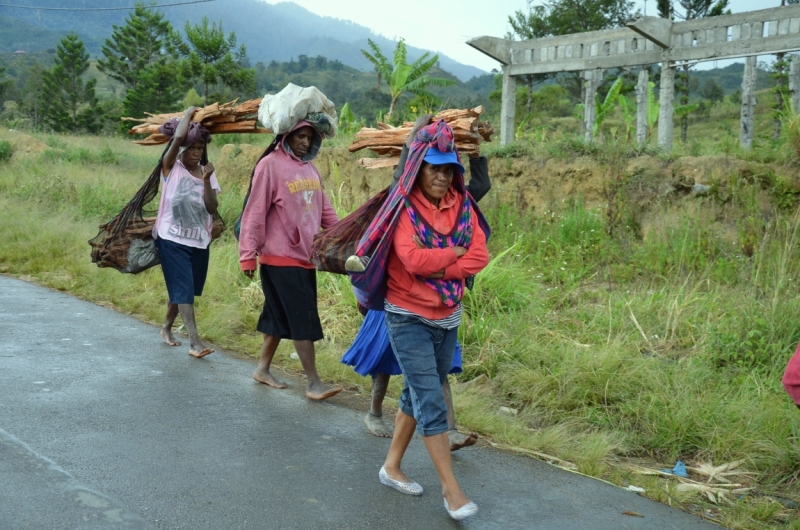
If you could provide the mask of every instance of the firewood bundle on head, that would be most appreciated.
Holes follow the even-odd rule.
[[[254,99],[236,105],[236,100],[224,104],[215,103],[197,110],[193,118],[194,122],[201,123],[211,134],[236,133],[272,133],[267,129],[257,127],[257,113],[261,99]],[[166,114],[150,115],[146,118],[140,119],[126,117],[121,120],[140,122],[129,130],[128,134],[133,135],[148,134],[146,138],[134,142],[143,145],[157,145],[167,143],[169,138],[158,131],[159,127],[170,119],[183,117],[183,112]]]
[[[377,154],[380,158],[363,158],[358,161],[359,165],[371,169],[397,166],[402,148],[406,143],[414,124],[413,122],[405,122],[399,127],[394,127],[380,122],[377,128],[362,128],[355,136],[355,141],[349,146],[349,151],[353,152],[367,148]],[[484,111],[484,107],[480,106],[472,109],[451,109],[442,111],[432,118],[433,122],[443,119],[450,125],[454,133],[456,146],[459,152],[469,154],[478,152],[480,143],[484,141],[491,141],[491,136],[494,130],[489,122],[479,121],[479,117]]]

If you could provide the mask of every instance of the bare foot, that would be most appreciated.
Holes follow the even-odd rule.
[[[162,328],[160,332],[160,335],[166,344],[170,346],[180,346],[181,342],[175,339],[171,331],[166,329]]]
[[[392,438],[393,436],[393,426],[387,424],[382,416],[378,417],[368,413],[364,420],[369,432],[374,435],[379,437]]]
[[[283,382],[274,377],[269,371],[257,370],[253,374],[253,379],[260,383],[265,384],[274,388],[281,389],[287,388],[287,385]]]
[[[319,381],[315,383],[309,383],[305,394],[307,398],[317,401],[322,401],[342,391],[343,387],[330,387]]]
[[[448,436],[450,447],[450,451],[456,451],[464,447],[473,446],[476,442],[478,437],[476,434],[472,433],[468,436],[461,433],[455,429],[448,430]]]
[[[189,355],[198,359],[206,356],[214,352],[215,350],[211,348],[207,347],[202,347],[202,349],[195,349],[194,347],[189,351]]]

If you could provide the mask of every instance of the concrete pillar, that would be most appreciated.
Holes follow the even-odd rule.
[[[603,70],[599,69],[598,70],[584,71],[583,74],[585,90],[584,101],[585,110],[584,117],[584,130],[585,140],[590,143],[593,139],[594,126],[596,115],[595,102],[597,90],[603,78]]]
[[[671,151],[673,143],[674,88],[675,74],[675,68],[667,62],[663,62],[661,71],[660,102],[658,129],[658,143],[659,147],[666,151]]]
[[[515,137],[515,118],[516,96],[516,79],[509,73],[510,68],[507,64],[503,69],[502,99],[501,106],[501,146],[508,145],[514,141]]]
[[[754,124],[754,115],[756,103],[755,90],[757,70],[757,56],[750,56],[745,58],[745,66],[742,85],[742,99],[740,117],[740,135],[739,133],[740,146],[744,149],[749,150],[752,148]]]
[[[640,148],[645,144],[647,135],[648,127],[647,119],[648,111],[648,95],[649,75],[647,70],[643,67],[639,72],[636,90],[637,113],[636,130],[636,138],[637,146]]]
[[[800,56],[796,55],[790,55],[791,59],[789,78],[789,86],[791,94],[791,98],[795,114],[796,113],[800,113]]]

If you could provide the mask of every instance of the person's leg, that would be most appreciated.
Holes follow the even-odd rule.
[[[179,311],[189,334],[191,345],[190,355],[196,358],[201,358],[215,351],[213,348],[208,347],[200,340],[195,321],[195,313],[192,300],[192,304],[179,304]],[[192,288],[194,297],[198,297],[202,295],[207,274],[209,258],[209,249],[191,248],[191,255]]]
[[[167,310],[165,320],[161,330],[160,335],[168,346],[180,346],[182,343],[175,338],[172,332],[172,328],[179,312],[177,304],[173,304],[168,301],[167,306]]]
[[[399,409],[395,420],[394,433],[388,454],[383,465],[384,469],[389,477],[394,480],[407,483],[413,482],[404,473],[401,468],[403,456],[414,434],[417,423],[413,416],[406,414],[402,409]]]
[[[436,435],[423,437],[426,448],[435,466],[442,485],[442,493],[451,511],[455,511],[467,504],[469,501],[461,490],[453,472],[448,438],[446,433],[442,433]]]
[[[196,328],[193,304],[197,285],[195,279],[196,266],[194,253],[196,249],[160,238],[156,240],[163,273],[169,296],[170,303],[165,321],[165,327],[169,326],[170,332],[176,316],[174,310],[180,314],[189,335],[191,345],[189,354],[199,358],[215,351],[205,346],[200,340]],[[205,249],[206,269],[208,253]],[[162,339],[164,336],[164,328],[162,328]],[[202,278],[204,282],[204,272]]]
[[[449,445],[452,452],[468,446],[474,445],[477,440],[477,435],[473,434],[467,435],[460,433],[457,429],[454,413],[454,409],[450,384],[448,379],[444,381],[443,388],[445,403],[447,408],[448,434]]]
[[[288,387],[284,382],[278,379],[271,374],[270,369],[271,363],[281,339],[276,336],[264,334],[264,340],[259,361],[257,368],[253,374],[253,379],[261,383],[280,389]]]
[[[390,378],[389,374],[378,373],[372,376],[371,401],[370,408],[365,418],[365,423],[369,432],[377,436],[389,438],[393,436],[393,430],[391,425],[387,424],[383,416],[382,405],[387,391]]]
[[[205,345],[200,339],[197,330],[195,320],[195,314],[193,304],[178,304],[178,309],[188,333],[191,346],[188,354],[196,358],[201,358],[214,352],[215,350]]]
[[[306,398],[320,401],[326,399],[340,392],[343,387],[331,387],[322,382],[317,372],[315,364],[315,349],[313,341],[309,340],[295,340],[294,344],[307,378]]]
[[[452,469],[449,440],[447,431],[449,427],[445,418],[445,424],[441,425],[439,421],[431,421],[428,430],[422,433],[426,448],[437,470],[442,486],[442,493],[451,511],[457,510],[469,502],[461,490]],[[448,374],[451,368],[455,351],[457,336],[457,328],[449,330],[438,329],[432,334],[433,340],[433,353],[436,364],[436,368],[443,395],[445,386],[449,392],[449,385],[446,385]],[[424,408],[423,413],[433,410],[432,405],[424,405],[429,398],[420,395],[419,400]],[[432,389],[423,387],[420,393],[433,394]]]

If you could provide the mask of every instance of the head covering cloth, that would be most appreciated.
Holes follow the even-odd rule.
[[[207,150],[207,144],[213,139],[207,128],[200,123],[196,122],[190,122],[186,136],[180,146],[179,155],[182,155],[186,149],[198,141],[203,141],[203,152],[200,163],[204,165],[208,163]],[[172,141],[181,119],[176,117],[169,120],[159,126],[158,131],[166,136]]]

